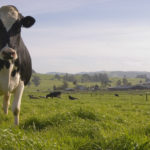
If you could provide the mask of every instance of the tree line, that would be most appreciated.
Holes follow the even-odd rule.
[[[79,85],[81,83],[94,82],[97,83],[95,84],[100,83],[102,87],[106,87],[111,86],[111,81],[108,76],[107,74],[103,73],[91,74],[93,75],[89,74],[79,74],[81,75],[77,74],[75,75],[71,74],[67,74],[67,73],[63,75],[61,75],[57,74],[53,76],[54,77],[50,80],[60,80],[62,82],[62,86],[59,88],[67,88],[68,86],[68,82],[72,82],[75,86]],[[122,79],[118,79],[115,84],[117,86],[130,86],[133,84],[127,80],[126,76],[125,75]],[[35,74],[32,77],[32,79],[29,84],[29,86],[32,82],[35,86],[39,86],[40,84],[40,79],[41,81],[40,77]],[[145,82],[149,82],[150,81],[149,78],[148,79],[146,75],[139,75],[135,78],[141,78],[145,79]],[[142,83],[142,82],[143,81],[139,82]],[[55,87],[54,88],[55,90]]]

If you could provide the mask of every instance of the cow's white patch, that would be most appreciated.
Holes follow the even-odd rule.
[[[10,64],[10,66],[8,70],[5,66],[0,72],[0,95],[5,94],[9,92],[12,93],[10,92],[14,92],[14,91],[17,87],[19,85],[20,79],[20,75],[21,74],[17,73],[16,74],[13,78],[11,75],[12,71],[14,67],[14,64]]]
[[[9,31],[9,30],[16,21],[18,19],[19,15],[18,11],[13,7],[11,6],[4,6],[0,8],[0,18],[2,21],[7,31]]]
[[[15,92],[14,91],[17,87],[19,85],[20,79],[20,75],[21,74],[17,73],[16,74],[13,78],[11,75],[10,80],[9,91],[11,92]]]
[[[14,99],[12,107],[12,110],[14,114],[14,117],[15,125],[19,125],[19,114],[20,110],[21,100],[24,89],[24,82],[22,81],[20,81],[15,91],[14,95]]]

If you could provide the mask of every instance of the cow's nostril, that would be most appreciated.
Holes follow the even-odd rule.
[[[10,55],[13,55],[11,56],[15,55],[15,53],[13,50],[11,53],[10,51]]]
[[[2,54],[4,57],[4,59],[14,59],[16,56],[16,52],[14,50],[10,49],[3,51]]]

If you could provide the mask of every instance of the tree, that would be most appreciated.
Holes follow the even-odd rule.
[[[55,79],[60,80],[61,78],[61,76],[57,74],[54,76]]]
[[[91,77],[87,74],[83,74],[81,77],[81,82],[87,82],[91,80]]]
[[[68,83],[65,81],[63,81],[63,85],[61,86],[63,90],[64,89],[68,88]]]
[[[128,85],[128,81],[125,76],[122,80],[123,85],[126,86]]]
[[[33,76],[32,82],[33,82],[35,86],[36,86],[40,85],[40,78],[37,76]]]
[[[67,88],[68,88],[68,83],[65,81],[62,82],[64,83],[60,86],[59,87],[53,86],[53,90],[63,90]]]
[[[133,84],[130,82],[128,82],[128,86],[131,86]]]
[[[136,78],[142,78],[146,79],[147,77],[147,75],[145,74],[140,74],[142,75],[137,75]]]
[[[92,76],[92,81],[97,82],[101,81],[102,77],[102,74],[94,74],[96,75]]]
[[[121,86],[121,80],[119,80],[116,82],[116,86]]]
[[[96,84],[94,87],[94,90],[99,90],[99,88],[100,90],[99,85]]]
[[[77,85],[77,80],[75,80],[74,82],[73,80],[73,85]]]
[[[55,85],[53,85],[53,90],[55,91],[57,89]]]
[[[108,74],[101,74],[101,80],[100,81],[103,87],[107,87],[105,86],[109,85],[110,81],[107,75]]]
[[[147,79],[146,77],[145,82],[150,82],[150,79],[148,77]]]
[[[76,80],[74,75],[69,74],[65,74],[63,78],[64,81],[67,81],[72,82]]]

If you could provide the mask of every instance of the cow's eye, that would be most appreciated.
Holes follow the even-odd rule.
[[[9,36],[14,36],[19,33],[21,32],[21,25],[19,21],[16,21],[8,32]]]

